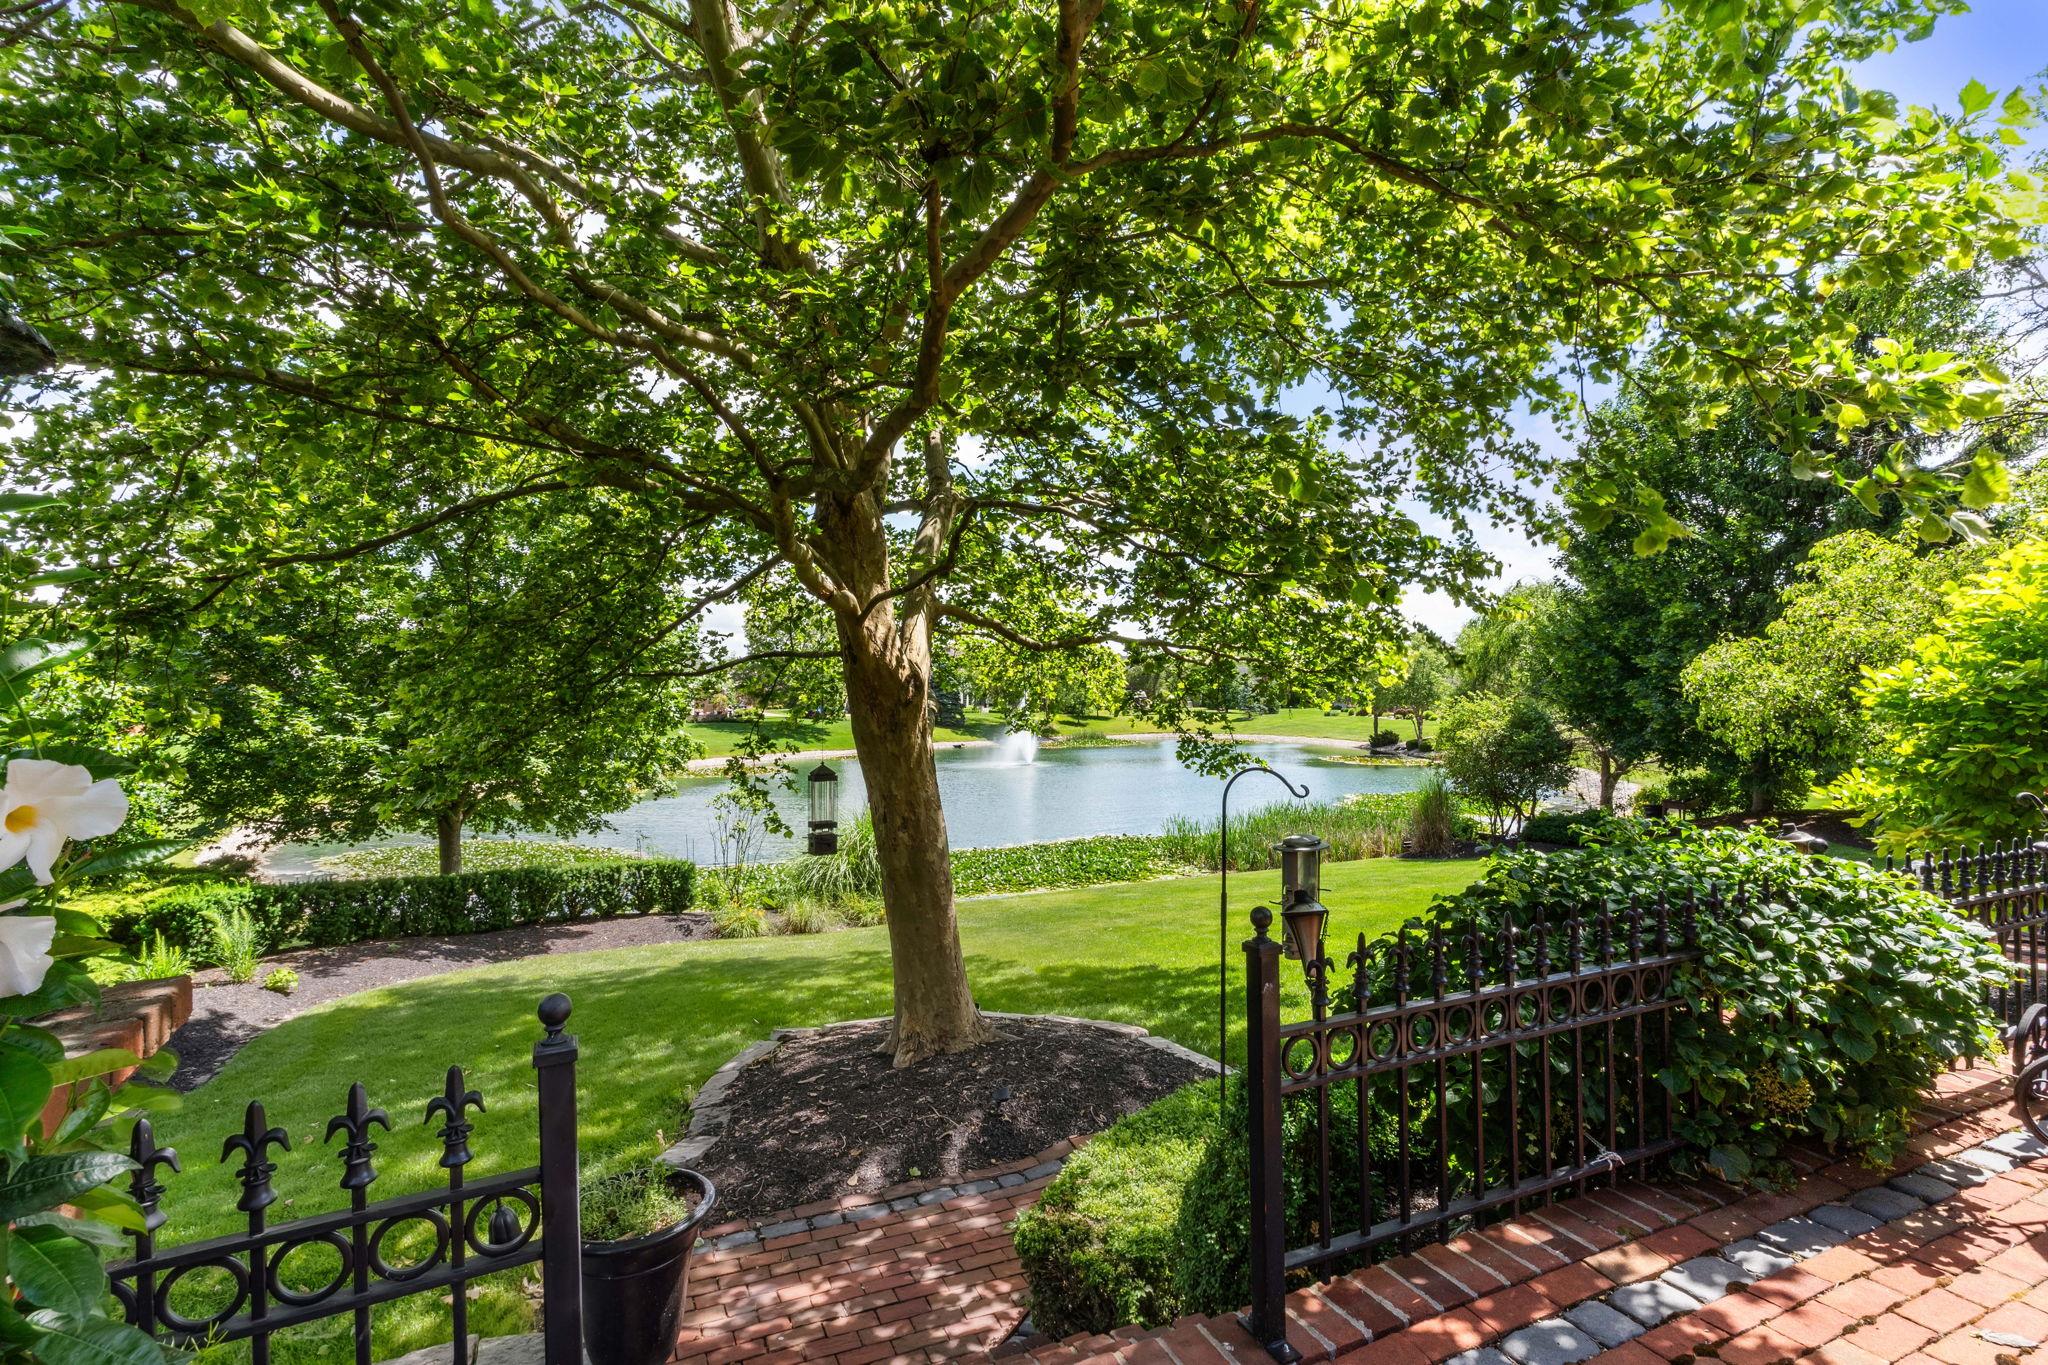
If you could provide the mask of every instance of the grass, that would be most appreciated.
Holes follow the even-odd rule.
[[[771,713],[766,724],[780,751],[851,750],[854,746],[849,720],[816,721],[797,719]],[[752,728],[740,721],[704,721],[687,726],[688,734],[700,744],[702,757],[725,757],[737,752]],[[934,742],[947,743],[997,738],[1005,727],[993,714],[982,712],[969,712],[963,727],[937,727]]]
[[[709,941],[540,958],[418,980],[329,1003],[259,1036],[178,1112],[162,1116],[158,1139],[187,1151],[187,1174],[168,1180],[166,1243],[217,1235],[239,1226],[232,1171],[202,1158],[240,1126],[243,1105],[260,1098],[294,1144],[278,1161],[279,1219],[340,1207],[336,1153],[321,1137],[355,1079],[392,1115],[392,1132],[377,1134],[378,1198],[437,1185],[439,1145],[420,1117],[455,1062],[489,1103],[472,1140],[479,1175],[537,1159],[531,1046],[539,1032],[532,1010],[546,992],[564,990],[577,1002],[570,1030],[581,1037],[581,1129],[587,1179],[641,1163],[680,1133],[688,1100],[718,1066],[771,1029],[888,1013],[890,1006],[887,931],[878,928],[740,942]],[[979,1004],[996,1011],[1061,1013],[1136,1023],[1208,1055],[1215,1050],[1218,878],[1209,876],[979,901],[961,906],[963,941]],[[1475,878],[1479,863],[1381,860],[1325,868],[1333,940],[1383,932]],[[378,1310],[374,1358],[385,1359],[446,1339],[445,1307],[434,1294]],[[1228,938],[1234,989],[1232,1056],[1241,1056],[1241,943],[1250,907],[1278,889],[1274,873],[1236,876]],[[530,1330],[530,1309],[516,1282],[480,1282],[471,1328],[489,1335]],[[349,1360],[347,1318],[286,1334],[274,1353],[279,1365]],[[295,1253],[293,1270],[311,1277],[320,1248]],[[1289,971],[1290,1011],[1307,1010],[1296,972]],[[205,1362],[246,1359],[240,1347],[218,1347]]]
[[[588,862],[609,861],[640,856],[632,851],[541,840],[493,839],[464,839],[462,871],[473,872],[528,866],[562,866]],[[348,877],[438,876],[440,869],[437,846],[423,844],[358,850],[319,859],[319,865]]]
[[[1326,715],[1321,708],[1288,708],[1277,711],[1258,713],[1233,712],[1233,725],[1241,733],[1360,742],[1369,741],[1374,733],[1370,716],[1356,714]],[[1161,729],[1140,719],[1124,716],[1108,718],[1090,716],[1062,722],[1098,728],[1108,733],[1161,733]],[[1409,719],[1381,715],[1379,728],[1394,731],[1405,742],[1415,734],[1413,722]],[[1434,718],[1424,718],[1422,736],[1433,741],[1437,732]]]

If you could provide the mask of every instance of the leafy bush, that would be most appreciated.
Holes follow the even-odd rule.
[[[1375,748],[1399,748],[1402,742],[1398,733],[1389,729],[1382,729],[1375,732],[1370,743]]]
[[[300,978],[294,970],[287,968],[276,968],[265,974],[262,983],[262,988],[288,997],[300,987]]]
[[[1404,747],[1412,752],[1425,753],[1432,752],[1433,748],[1432,742],[1428,738],[1417,737],[1407,741]]]
[[[1454,700],[1443,709],[1438,735],[1445,772],[1461,794],[1485,807],[1499,822],[1512,815],[1530,815],[1545,795],[1563,788],[1570,779],[1573,746],[1546,709],[1528,698],[1480,694]]]
[[[1651,774],[1642,778],[1637,784],[1632,800],[1632,809],[1640,813],[1650,806],[1659,805],[1670,798],[1670,778],[1662,774]]]
[[[1725,774],[1701,770],[1672,774],[1667,780],[1666,799],[1672,802],[1681,803],[1697,814],[1718,814],[1742,809],[1744,801],[1736,779]]]
[[[1406,829],[1409,848],[1416,855],[1430,857],[1446,856],[1454,850],[1459,835],[1455,796],[1447,779],[1439,772],[1431,772],[1425,777],[1422,787],[1417,791]]]
[[[108,915],[110,935],[123,942],[144,941],[147,934],[162,933],[168,942],[181,947],[202,947],[210,941],[213,918],[244,911],[256,921],[263,953],[301,945],[322,947],[412,935],[451,935],[535,924],[689,910],[696,869],[687,861],[630,859],[617,862],[509,869],[440,876],[351,879],[268,885],[221,882],[183,882],[140,898],[133,913]]]
[[[209,923],[210,956],[232,983],[243,984],[253,980],[262,958],[261,929],[254,917],[243,908],[213,913]]]
[[[1106,1331],[1129,1322],[1158,1327],[1184,1314],[1225,1312],[1248,1301],[1249,1159],[1244,1089],[1233,1079],[1224,1101],[1228,1111],[1219,1122],[1216,1080],[1195,1083],[1112,1125],[1076,1154],[1015,1226],[1014,1241],[1031,1288],[1033,1322],[1050,1336]],[[1290,1098],[1283,1110],[1288,1235],[1295,1244],[1311,1239],[1318,1211],[1314,1181],[1315,1103],[1306,1095]],[[1331,1159],[1337,1171],[1357,1168],[1356,1088],[1332,1086]],[[1338,1183],[1333,1190],[1333,1213],[1340,1225],[1356,1225],[1359,1193]],[[1373,1125],[1372,1146],[1376,1162],[1396,1158],[1397,1140],[1392,1124],[1379,1117]]]
[[[1909,854],[1946,845],[2033,835],[2038,816],[2014,801],[2016,791],[2048,788],[2048,707],[2042,703],[2041,660],[2048,657],[2048,542],[2033,540],[2014,545],[1947,592],[1947,614],[1913,644],[1904,661],[1868,675],[1860,693],[1879,739],[1830,796],[1880,819],[1879,851]]]
[[[1698,1099],[1685,1105],[1680,1130],[1711,1167],[1733,1180],[1787,1175],[1782,1152],[1793,1141],[1818,1141],[1880,1164],[1895,1158],[1909,1135],[1909,1116],[1936,1074],[1955,1059],[1998,1054],[1995,1026],[1982,1004],[1988,987],[2010,979],[2011,968],[1987,934],[1906,880],[1848,860],[1810,857],[1762,833],[1665,825],[1654,838],[1648,825],[1616,821],[1616,842],[1573,852],[1498,855],[1475,886],[1438,902],[1429,913],[1458,945],[1476,924],[1487,943],[1512,919],[1531,954],[1539,914],[1556,934],[1569,912],[1626,914],[1632,898],[1664,892],[1675,902],[1718,885],[1726,902],[1721,914],[1698,917],[1703,959],[1684,968],[1678,983],[1693,1009],[1678,1024],[1667,1086]]]
[[[952,864],[956,893],[965,896],[1000,894],[1052,888],[1144,880],[1173,873],[1178,866],[1160,851],[1154,840],[1142,836],[1110,835],[1034,844],[962,850],[954,854]]]
[[[1601,808],[1568,813],[1550,812],[1532,817],[1523,824],[1520,835],[1526,840],[1575,847],[1605,842],[1616,835],[1616,825],[1627,825],[1624,821]]]
[[[464,839],[462,846],[463,871],[474,872],[538,866],[552,867],[625,860],[638,856],[630,851],[542,840]],[[318,860],[319,865],[347,877],[429,876],[439,874],[439,851],[432,843],[352,851]]]
[[[725,900],[714,904],[710,911],[714,935],[720,938],[735,939],[765,937],[769,929],[766,912],[757,905],[741,900]]]

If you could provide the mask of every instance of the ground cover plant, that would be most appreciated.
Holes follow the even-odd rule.
[[[733,944],[714,940],[530,960],[404,983],[319,1007],[255,1039],[163,1125],[163,1140],[203,1151],[240,1126],[243,1104],[258,1096],[304,1151],[280,1158],[278,1189],[301,1209],[325,1208],[334,1197],[332,1162],[323,1158],[317,1136],[358,1078],[394,1117],[394,1131],[379,1134],[380,1195],[427,1187],[441,1180],[439,1143],[415,1118],[444,1086],[446,1066],[460,1062],[489,1105],[472,1140],[482,1172],[536,1159],[530,1056],[535,1002],[557,988],[572,995],[583,1054],[581,1129],[593,1180],[657,1152],[681,1130],[686,1096],[738,1050],[772,1029],[886,1014],[890,1002],[888,954],[879,928]],[[1136,1023],[1208,1055],[1216,1048],[1215,877],[1208,876],[968,903],[962,913],[967,948],[979,965],[983,1007],[1018,1013],[1058,1013]],[[1470,880],[1477,863],[1380,861],[1330,867],[1324,880],[1335,931],[1382,932]],[[186,1241],[239,1227],[232,1172],[208,1163],[191,1163],[166,1196],[170,1236]],[[447,1322],[440,1304],[400,1302],[376,1314],[376,1354],[382,1360],[442,1338]],[[526,1330],[528,1308],[516,1284],[493,1282],[476,1299],[473,1327],[490,1334]],[[345,1322],[278,1350],[279,1365],[349,1359]],[[1250,906],[1277,893],[1277,878],[1271,874],[1232,879],[1233,910],[1246,935]],[[1289,1011],[1305,1010],[1306,1001],[1290,986]]]

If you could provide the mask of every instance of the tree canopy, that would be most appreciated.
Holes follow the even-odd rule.
[[[933,633],[943,630],[1045,651],[1121,642],[1173,684],[1149,700],[1167,719],[1249,663],[1274,688],[1328,694],[1378,673],[1394,642],[1387,606],[1409,585],[1461,593],[1487,566],[1463,527],[1527,507],[1509,473],[1544,470],[1508,424],[1516,405],[1557,413],[1647,350],[1688,382],[1740,387],[1783,438],[1895,416],[1938,429],[1996,410],[2000,378],[1948,353],[1868,339],[1844,299],[1948,261],[2019,253],[2035,185],[2005,175],[1997,139],[2031,109],[1973,86],[1954,120],[1857,88],[1843,64],[1923,30],[1958,0],[1672,0],[1646,18],[1634,0],[1292,0],[1288,3],[778,6],[695,0],[562,7],[533,0],[279,0],[48,0],[21,13],[0,56],[0,189],[18,303],[66,363],[30,384],[36,427],[15,449],[25,477],[70,485],[74,544],[112,582],[149,574],[211,613],[314,586],[305,569],[534,495],[632,496],[688,537],[678,565],[711,601],[778,571],[831,613],[836,654],[874,807],[895,965],[899,1059],[984,1038],[961,965],[929,733]],[[1672,533],[1654,488],[1605,474],[1580,484],[1581,510]],[[1898,465],[1882,488],[1941,521],[1958,478]],[[1314,377],[1335,397],[1306,418],[1278,411],[1280,395]],[[1452,526],[1428,536],[1395,503],[1412,494]]]

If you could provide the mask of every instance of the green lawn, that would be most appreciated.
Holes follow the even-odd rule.
[[[355,1079],[392,1115],[393,1132],[378,1135],[379,1197],[436,1185],[439,1145],[420,1118],[451,1063],[462,1063],[489,1105],[472,1140],[479,1174],[536,1160],[531,1050],[536,1002],[550,990],[566,990],[576,1002],[572,1028],[581,1038],[581,1125],[587,1168],[657,1151],[682,1128],[684,1099],[733,1053],[773,1028],[884,1014],[890,1009],[886,933],[880,928],[806,937],[693,943],[544,958],[424,979],[344,999],[283,1024],[255,1040],[215,1079],[159,1124],[160,1141],[182,1148],[188,1174],[169,1180],[167,1237],[184,1242],[237,1227],[231,1171],[210,1160],[254,1098],[290,1133],[295,1151],[279,1157],[280,1219],[339,1207],[339,1162],[321,1135]],[[1137,1023],[1209,1055],[1214,1050],[1216,1022],[1217,878],[1193,878],[974,901],[960,911],[969,969],[985,1009],[1059,1013]],[[1386,931],[1442,893],[1468,885],[1480,865],[1380,859],[1326,868],[1332,939]],[[375,1357],[382,1360],[445,1338],[445,1309],[437,1302],[379,1311]],[[528,1309],[513,1284],[489,1284],[476,1298],[471,1327],[487,1334],[527,1330]],[[1277,892],[1277,873],[1241,873],[1232,878],[1231,966],[1239,979],[1247,910]],[[280,1342],[278,1365],[349,1358],[345,1319]],[[1307,1008],[1291,965],[1292,1011]],[[232,1348],[216,1348],[207,1361],[243,1358]]]
[[[843,718],[831,721],[794,720],[772,715],[767,723],[782,742],[782,751],[819,750],[851,750],[854,746],[849,722]],[[689,725],[688,732],[701,746],[704,757],[725,757],[735,752],[752,727],[740,721],[709,721]],[[997,718],[987,713],[970,712],[963,728],[937,727],[935,741],[943,743],[996,738],[1004,728]]]

